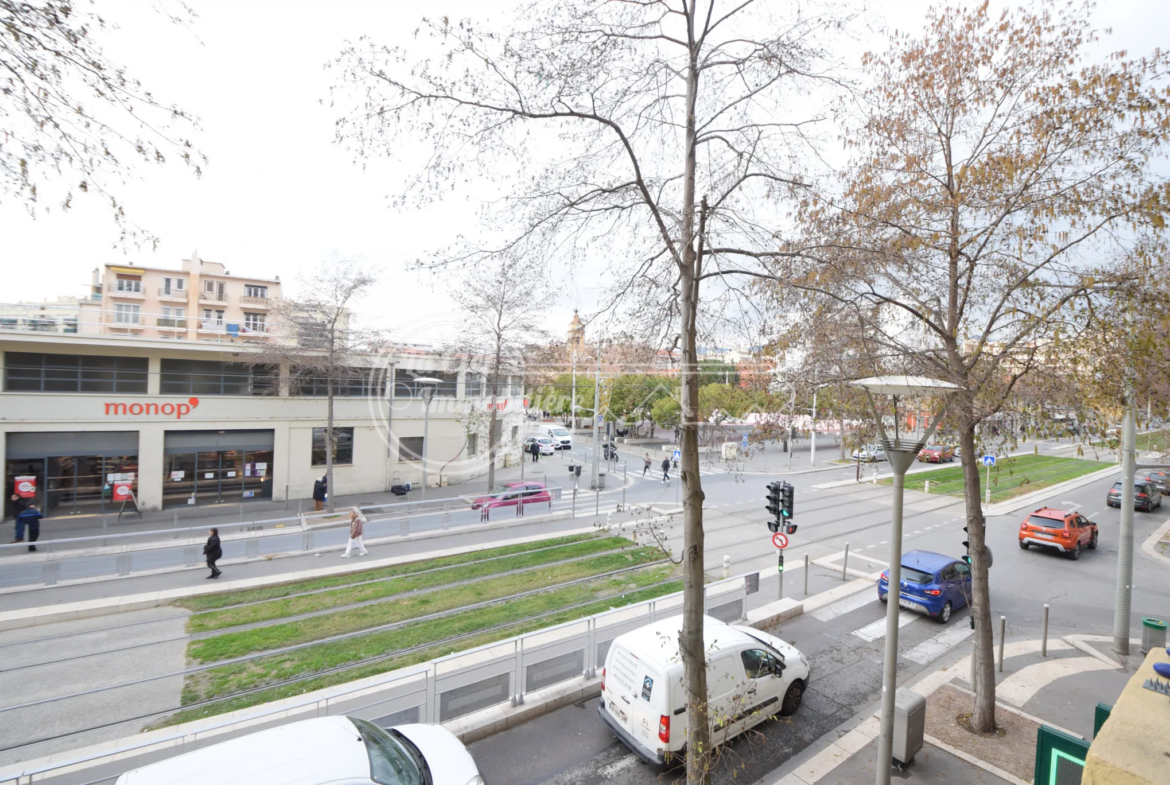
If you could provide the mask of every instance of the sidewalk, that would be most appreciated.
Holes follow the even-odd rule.
[[[1048,640],[1047,656],[1041,656],[1041,641],[1030,639],[1006,641],[1002,673],[997,666],[996,723],[1004,732],[998,736],[985,736],[967,731],[956,719],[970,712],[975,695],[970,690],[970,649],[963,645],[938,662],[935,668],[902,686],[927,697],[926,733],[923,746],[905,772],[894,771],[893,779],[911,783],[984,783],[1025,785],[1033,779],[1037,730],[1043,724],[1085,739],[1092,739],[1095,704],[1112,705],[1142,660],[1134,639],[1131,657],[1118,659],[1110,650],[1111,636],[1072,635]],[[762,781],[760,785],[860,785],[874,781],[880,723],[876,703],[825,736]]]

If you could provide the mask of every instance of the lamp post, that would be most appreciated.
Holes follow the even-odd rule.
[[[424,400],[424,442],[422,452],[422,485],[420,499],[425,502],[428,477],[427,455],[429,448],[429,407],[436,391],[437,386],[441,383],[440,379],[429,377],[417,377],[414,382],[418,385],[419,396]]]
[[[892,509],[885,640],[878,754],[876,767],[876,785],[889,785],[891,777],[894,706],[896,687],[896,668],[898,656],[898,627],[903,527],[903,507],[905,475],[923,447],[933,434],[945,411],[945,404],[935,418],[917,439],[901,438],[898,433],[897,397],[935,395],[958,390],[954,384],[922,377],[891,376],[863,379],[852,383],[866,391],[888,461],[894,473],[894,495]],[[894,439],[888,438],[881,413],[872,399],[874,394],[892,396],[894,400]]]

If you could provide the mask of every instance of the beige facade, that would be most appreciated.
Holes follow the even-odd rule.
[[[231,275],[222,263],[205,261],[194,251],[189,259],[182,260],[181,270],[125,265],[106,265],[101,286],[101,304],[96,333],[104,335],[127,335],[146,339],[169,340],[250,342],[267,340],[273,302],[281,296],[280,280]],[[82,330],[93,335],[95,330]]]

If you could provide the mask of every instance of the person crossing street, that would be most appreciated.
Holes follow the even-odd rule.
[[[663,483],[669,483],[670,479],[669,475],[669,471],[671,467],[671,463],[669,458],[664,458],[662,462],[661,467],[663,471]]]
[[[652,460],[648,452],[644,454],[644,466],[643,477],[645,477],[649,471],[652,465]]]

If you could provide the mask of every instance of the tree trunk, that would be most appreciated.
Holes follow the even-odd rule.
[[[971,558],[972,578],[972,598],[971,613],[975,621],[975,681],[974,685],[975,703],[970,722],[971,728],[979,732],[990,733],[995,729],[995,670],[992,623],[990,608],[989,577],[987,553],[985,546],[985,523],[982,510],[980,474],[975,452],[975,425],[972,421],[971,402],[966,400],[961,406],[960,418],[965,424],[960,435],[962,450],[961,460],[964,478],[967,536]]]
[[[327,400],[327,422],[326,445],[326,474],[327,478],[326,489],[328,495],[326,508],[329,512],[333,512],[335,498],[333,476],[335,444],[334,439],[334,404],[333,383],[331,379],[327,381],[329,385]]]
[[[499,377],[502,360],[502,341],[497,339],[491,379],[491,399],[488,434],[489,460],[487,483],[487,489],[489,493],[495,488],[495,473],[498,441],[497,426],[498,415],[497,410],[497,402],[499,390]]]

